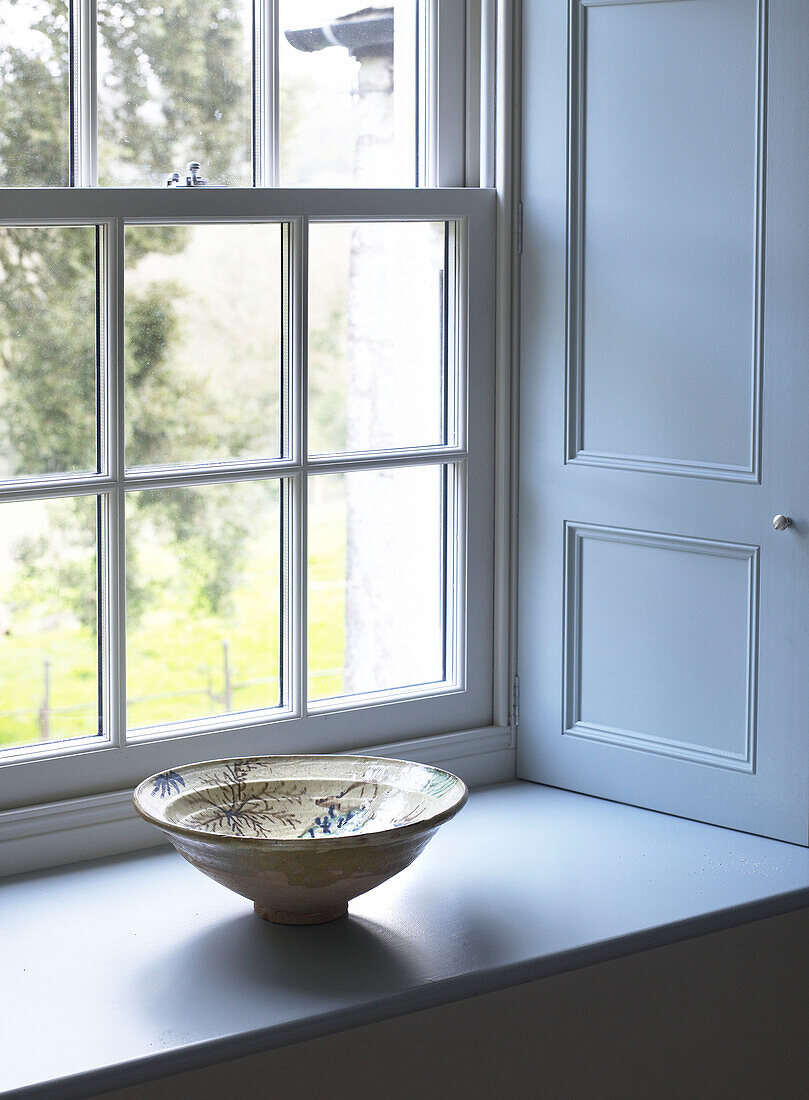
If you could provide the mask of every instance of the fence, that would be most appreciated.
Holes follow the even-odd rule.
[[[238,692],[265,684],[278,683],[279,676],[262,677],[240,680],[235,679],[229,640],[221,639],[221,661],[219,681],[216,686],[209,666],[203,670],[207,675],[207,683],[202,686],[128,697],[128,705],[142,704],[160,700],[201,697],[207,699],[208,714],[228,713],[234,710],[234,697]],[[53,704],[53,661],[46,656],[42,661],[38,704],[16,707],[0,711],[0,746],[4,740],[4,720],[34,718],[39,741],[47,741],[53,736],[55,719],[73,717],[94,719],[97,708],[86,703],[57,706]],[[344,669],[322,670],[319,675],[341,675]],[[32,736],[20,738],[13,734],[13,744],[23,740],[34,740]],[[85,728],[67,736],[74,736],[86,731],[86,724],[82,723]],[[58,734],[60,738],[67,735],[62,729]],[[29,734],[36,734],[32,727]]]

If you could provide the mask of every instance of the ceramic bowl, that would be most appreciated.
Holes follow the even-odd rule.
[[[163,831],[180,854],[209,877],[254,902],[255,911],[265,920],[286,924],[317,924],[345,915],[349,901],[403,870],[414,860],[439,826],[460,811],[469,794],[463,780],[445,771],[418,763],[363,756],[299,755],[220,760],[185,765],[147,778],[134,792],[134,805],[143,818]]]

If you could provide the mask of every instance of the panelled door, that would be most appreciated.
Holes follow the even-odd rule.
[[[521,696],[518,772],[523,778],[804,844],[809,840],[809,6],[805,0],[530,0],[524,4],[524,92],[519,665]]]

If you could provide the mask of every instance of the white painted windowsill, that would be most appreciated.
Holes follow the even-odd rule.
[[[10,879],[0,885],[0,1095],[73,1098],[149,1080],[547,976],[809,905],[809,849],[526,783],[514,782],[475,791],[461,815],[443,827],[411,868],[351,904],[349,918],[315,928],[286,928],[262,923],[247,902],[207,879],[169,848]]]

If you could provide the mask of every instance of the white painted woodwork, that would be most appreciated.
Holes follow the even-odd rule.
[[[542,782],[804,844],[809,842],[809,380],[809,233],[805,213],[809,136],[809,19],[801,0],[538,0],[524,6],[524,259],[522,272],[519,725],[518,774]],[[773,531],[775,513],[792,516],[794,527]]]

